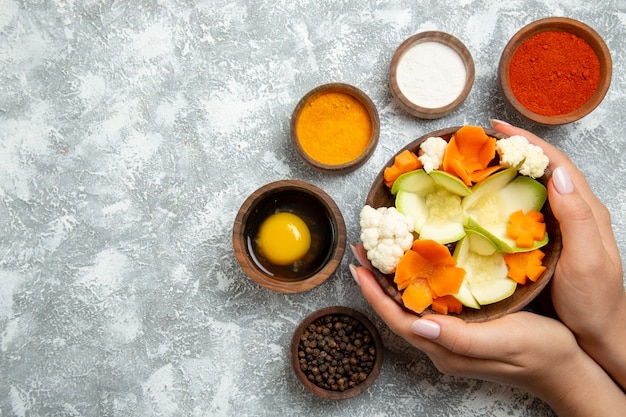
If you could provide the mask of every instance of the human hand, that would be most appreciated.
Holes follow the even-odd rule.
[[[580,349],[572,333],[562,324],[556,320],[525,312],[514,313],[485,323],[466,323],[459,318],[441,315],[427,315],[421,319],[403,309],[381,289],[370,269],[351,265],[350,269],[365,297],[391,330],[428,355],[438,369],[447,374],[481,379],[505,384],[524,389],[548,402],[559,415],[576,416],[609,416],[618,415],[626,404],[626,398],[603,370]],[[357,249],[354,254],[363,265],[369,265]]]
[[[447,374],[470,377],[513,385],[530,390],[532,384],[536,382],[544,367],[557,363],[575,353],[578,349],[572,333],[562,324],[555,320],[525,312],[508,315],[485,323],[476,324],[466,323],[457,317],[438,315],[426,315],[424,320],[418,320],[418,316],[405,310],[396,302],[385,294],[369,267],[351,267],[352,271],[366,299],[391,330],[406,340],[412,345],[427,353],[437,368]],[[357,255],[360,263],[368,265],[361,256]],[[553,344],[559,346],[559,351],[554,351]],[[551,343],[544,342],[551,339]]]
[[[581,346],[599,363],[626,389],[626,354],[623,348],[626,344],[626,294],[624,290],[622,263],[612,227],[609,211],[594,194],[584,176],[565,154],[532,133],[498,121],[492,121],[493,128],[508,135],[523,135],[532,143],[541,147],[550,160],[551,178],[548,183],[548,197],[553,212],[560,225],[563,247],[551,285],[552,301],[559,317],[575,334]]]

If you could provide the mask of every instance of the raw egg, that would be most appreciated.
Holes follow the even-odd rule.
[[[257,244],[262,254],[271,264],[283,266],[292,264],[305,256],[309,250],[311,245],[311,234],[307,225],[302,219],[293,213],[285,212],[280,212],[271,215],[263,221],[260,227],[257,239]]]

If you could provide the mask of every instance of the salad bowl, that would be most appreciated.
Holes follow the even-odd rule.
[[[561,235],[558,223],[551,210],[547,200],[542,209],[549,241],[541,250],[545,253],[542,264],[547,268],[536,281],[517,286],[513,294],[502,300],[491,304],[483,305],[478,309],[464,307],[461,313],[455,315],[468,322],[481,322],[497,318],[526,308],[539,296],[549,283],[553,275],[562,247]],[[389,187],[384,183],[384,168],[393,164],[395,156],[406,150],[417,153],[422,142],[431,137],[440,137],[448,141],[461,126],[444,129],[428,133],[408,144],[396,153],[380,171],[374,181],[366,198],[365,204],[375,208],[384,207],[393,207],[395,198],[390,191]],[[377,280],[387,295],[394,299],[398,304],[409,311],[404,305],[401,294],[395,283],[393,274],[384,274],[373,268]],[[484,129],[486,134],[499,140],[508,137],[503,134],[492,129]],[[547,169],[544,176],[536,180],[545,186],[551,174]],[[437,313],[428,307],[422,314]]]

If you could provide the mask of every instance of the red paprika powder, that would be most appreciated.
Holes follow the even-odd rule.
[[[567,32],[545,31],[532,36],[522,43],[514,53],[510,63],[509,72],[511,89],[516,99],[526,108],[538,114],[552,116],[567,114],[581,107],[592,97],[598,87],[600,79],[600,63],[598,57],[586,41],[575,35]]]

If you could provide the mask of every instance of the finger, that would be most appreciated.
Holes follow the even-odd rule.
[[[579,217],[584,217],[588,215],[584,203],[589,207],[593,215],[593,219],[597,224],[595,231],[599,231],[600,239],[594,238],[596,244],[601,242],[613,263],[619,262],[620,256],[619,251],[615,242],[610,214],[606,207],[596,196],[582,173],[564,153],[552,145],[528,131],[497,120],[492,120],[492,125],[494,129],[510,136],[515,135],[525,136],[532,143],[541,147],[550,160],[550,168],[554,173],[559,167],[563,167],[575,189],[578,196],[569,202],[573,205],[570,212],[577,212]],[[568,198],[561,198],[553,186],[555,177],[549,181],[548,187],[550,206],[558,205],[563,208],[560,217],[555,211],[555,216],[560,221],[567,219],[568,213],[567,202]],[[570,228],[573,236],[576,232],[576,228]],[[571,242],[585,242],[582,238]],[[584,204],[578,200],[582,198]],[[561,225],[561,229],[568,226]]]
[[[363,294],[366,299],[380,317],[389,327],[393,332],[406,339],[416,339],[417,335],[410,333],[410,324],[418,317],[406,311],[384,292],[376,280],[372,271],[364,267],[351,267],[356,275]],[[414,341],[409,340],[410,344]]]
[[[427,341],[431,341],[457,355],[488,359],[492,354],[494,341],[500,339],[502,334],[502,327],[493,328],[494,321],[478,325],[467,323],[456,317],[437,315],[427,315],[421,319],[417,316],[406,311],[392,299],[386,295],[377,282],[372,272],[364,267],[355,267],[354,270],[358,276],[358,281],[365,298],[381,318],[389,327],[392,331],[402,337],[415,346],[430,353],[433,349]],[[482,332],[482,339],[474,339],[474,332],[479,328]],[[498,342],[501,346],[507,343],[507,339]],[[432,327],[436,327],[436,334]]]
[[[549,159],[549,169],[553,171],[560,166],[565,166],[570,175],[572,180],[583,197],[590,202],[598,201],[596,197],[583,174],[573,163],[567,155],[549,143],[529,131],[513,126],[501,121],[492,120],[492,124],[494,129],[509,136],[520,135],[525,137],[533,144],[542,148],[544,152]]]
[[[551,209],[559,223],[563,241],[563,251],[570,259],[581,260],[587,259],[593,261],[603,263],[608,255],[614,264],[621,264],[619,252],[614,236],[609,212],[603,204],[596,204],[595,210],[579,192],[577,188],[569,179],[568,171],[563,167],[558,167],[548,185],[548,192]]]
[[[427,322],[415,315],[407,312],[392,299],[386,295],[379,285],[371,271],[363,267],[357,267],[351,266],[351,270],[356,274],[362,291],[367,300],[381,318],[394,333],[403,338],[410,344],[426,353],[441,372],[452,375],[471,375],[475,377],[479,375],[485,379],[493,379],[493,375],[505,371],[505,364],[494,362],[491,358],[465,357],[448,349],[447,344],[441,344],[439,340],[432,341],[432,336],[426,337],[411,330],[414,322]],[[452,338],[453,330],[449,329],[447,333],[447,339]]]
[[[350,248],[355,258],[360,265],[368,269],[372,269],[371,263],[367,257],[367,252],[364,247],[362,243],[357,244],[350,244]]]
[[[498,120],[492,120],[491,122],[493,129],[509,136],[520,135],[525,137],[531,143],[542,148],[544,152],[548,157],[550,161],[550,169],[556,168],[557,166],[573,164],[567,155],[554,146],[534,134],[533,133],[523,129]]]
[[[477,358],[489,358],[492,354],[494,341],[498,340],[499,346],[506,350],[514,349],[506,345],[510,339],[501,337],[503,333],[503,327],[500,323],[512,320],[510,316],[501,319],[479,324],[467,323],[460,319],[455,317],[439,315],[426,315],[421,319],[417,316],[406,311],[392,299],[384,293],[371,271],[363,267],[353,267],[352,270],[356,273],[361,290],[365,298],[391,330],[417,347],[428,351],[428,343],[425,343],[424,338],[430,340],[455,354]]]
[[[443,315],[427,315],[412,325],[412,330],[419,332],[419,327],[423,327],[423,322],[432,322],[439,326],[441,334],[433,341],[457,355],[478,359],[494,359],[494,352],[497,348],[499,361],[510,363],[514,363],[514,359],[520,352],[519,341],[511,336],[515,329],[526,328],[526,324],[518,317],[520,313],[516,313],[497,319],[481,323],[468,323],[456,317]],[[507,334],[510,336],[503,339],[502,334]]]
[[[413,346],[427,353],[432,358],[435,356],[439,357],[446,354],[445,349],[432,341],[417,334],[411,330],[411,325],[420,317],[406,311],[395,301],[385,293],[376,280],[371,270],[363,267],[355,267],[351,266],[351,269],[356,275],[363,294],[366,299],[376,312],[387,325],[391,331],[404,339]]]
[[[438,346],[428,346],[424,349],[438,369],[446,374],[476,378],[514,385],[521,382],[520,377],[533,359],[529,357],[536,342],[529,342],[529,336],[542,332],[542,325],[536,320],[550,320],[528,313],[516,313],[484,323],[467,323],[456,317],[440,315],[427,315],[412,324],[412,330],[426,337],[432,337],[431,330],[427,330],[426,334],[420,331],[420,327],[430,328],[433,323],[440,328],[439,336],[431,340]]]
[[[591,207],[582,197],[573,183],[567,179],[568,173],[565,167],[559,167],[555,172],[557,176],[550,181],[548,189],[550,205],[555,217],[559,222],[565,250],[583,255],[604,246],[598,224]],[[577,256],[571,259],[584,259],[585,255],[581,257]]]
[[[565,166],[570,174],[574,182],[577,186],[587,197],[595,199],[595,196],[584,176],[573,163],[567,155],[554,146],[530,132],[515,126],[510,125],[504,122],[492,120],[492,124],[494,129],[509,136],[518,135],[526,137],[530,143],[540,147],[549,159],[549,169],[552,171],[561,166]]]
[[[429,315],[421,319],[407,312],[386,294],[378,284],[372,272],[364,267],[351,266],[351,271],[355,274],[365,297],[379,315],[392,331],[417,348],[425,352],[439,370],[445,374],[470,377],[511,384],[509,376],[518,373],[522,367],[514,360],[520,349],[515,343],[509,343],[509,338],[502,338],[502,334],[511,334],[506,322],[500,327],[492,329],[493,324],[486,323],[476,324],[468,324],[457,318],[437,315]],[[415,322],[429,322],[442,329],[434,339],[432,334],[424,336],[422,332],[416,332]],[[510,359],[509,363],[502,358]],[[500,353],[504,350],[505,354]]]

